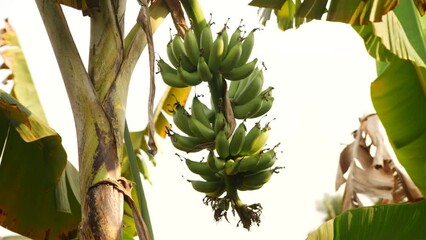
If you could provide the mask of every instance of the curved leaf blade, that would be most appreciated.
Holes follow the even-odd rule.
[[[424,195],[426,192],[426,178],[425,180],[426,164],[426,96],[420,81],[425,81],[418,79],[423,79],[426,73],[425,69],[417,67],[409,61],[402,60],[395,58],[384,71],[371,85],[371,95],[374,106],[385,128],[390,141],[399,160]]]
[[[0,45],[8,46],[0,52],[0,54],[4,61],[5,66],[12,71],[14,84],[11,95],[18,99],[20,103],[37,115],[40,121],[47,123],[47,120],[44,112],[33,81],[23,52],[16,33],[7,19],[5,21],[5,27],[0,30]]]
[[[426,201],[411,204],[404,204],[384,205],[360,208],[350,210],[323,224],[307,238],[310,240],[315,239],[402,239],[423,239],[426,234],[426,228],[423,227],[426,220]],[[330,233],[334,231],[334,236]]]
[[[20,112],[28,118],[31,128],[23,123],[15,121],[4,111],[0,111],[0,144],[4,150],[0,162],[0,225],[20,234],[35,239],[51,239],[62,238],[69,239],[76,236],[79,223],[81,219],[80,206],[75,194],[77,190],[71,186],[78,180],[71,176],[77,172],[72,166],[68,166],[66,171],[67,157],[62,145],[60,136],[50,128],[39,122],[37,118],[15,100],[15,106],[26,111]],[[0,91],[0,101],[4,105],[9,104],[3,100],[9,95]]]

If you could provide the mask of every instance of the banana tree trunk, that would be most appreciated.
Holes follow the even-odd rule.
[[[72,108],[77,132],[80,173],[80,188],[82,195],[82,222],[79,236],[83,239],[121,239],[122,232],[123,195],[114,184],[108,184],[108,180],[114,181],[120,178],[120,167],[119,156],[122,156],[122,152],[124,120],[125,99],[127,88],[122,86],[118,78],[123,56],[124,42],[122,35],[125,1],[102,1],[97,11],[92,11],[91,22],[91,49],[89,62],[89,72],[86,71],[73,41],[61,8],[54,0],[36,0],[40,12],[58,62]],[[105,184],[95,184],[101,182]]]

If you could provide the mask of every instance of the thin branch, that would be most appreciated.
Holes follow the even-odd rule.
[[[153,108],[155,95],[155,57],[153,35],[151,27],[148,5],[147,0],[140,0],[141,8],[138,16],[137,21],[140,24],[146,35],[148,46],[149,58],[150,80],[150,85],[148,106],[149,128],[149,136],[148,145],[150,149],[150,153],[154,156],[157,152],[157,148],[154,140],[155,132],[155,128]]]

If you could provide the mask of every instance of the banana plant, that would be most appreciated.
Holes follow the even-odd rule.
[[[278,27],[283,30],[298,26],[305,21],[313,19],[320,19],[327,12],[326,20],[343,22],[352,25],[365,42],[366,48],[370,55],[376,59],[378,77],[371,85],[371,98],[378,115],[384,126],[394,151],[399,160],[415,183],[424,195],[426,191],[425,159],[426,133],[426,85],[424,77],[425,71],[426,50],[424,32],[425,28],[424,11],[426,6],[419,1],[346,1],[316,1],[306,0],[302,2],[289,0],[279,1],[268,1],[254,0],[250,4],[261,8],[260,15],[264,25],[273,11],[277,16]],[[327,222],[310,235],[308,239],[345,239],[349,238],[364,239],[411,239],[422,238],[426,233],[422,226],[426,209],[424,200],[414,204],[397,204],[368,207],[350,210]],[[325,9],[328,2],[329,8]]]
[[[79,172],[69,163],[59,135],[49,127],[16,35],[8,21],[0,36],[0,46],[8,46],[1,52],[4,62],[1,68],[9,70],[10,74],[6,80],[13,80],[14,85],[10,94],[0,91],[0,120],[2,149],[0,171],[0,191],[14,193],[0,198],[0,209],[2,214],[1,225],[25,236],[37,239],[75,238],[78,234],[82,238],[97,238],[114,239],[120,236],[126,239],[132,239],[138,229],[146,234],[140,239],[154,239],[145,200],[141,196],[141,182],[136,180],[140,171],[148,178],[142,164],[144,159],[135,159],[135,152],[142,150],[148,152],[147,143],[148,131],[137,132],[128,134],[124,117],[128,86],[133,70],[140,55],[147,44],[147,33],[136,23],[126,37],[123,33],[124,27],[123,19],[126,1],[98,3],[91,1],[36,1],[45,25],[61,71],[71,104],[75,119],[79,150]],[[89,68],[85,69],[68,28],[60,3],[80,10],[91,18],[91,42],[92,50],[89,56]],[[161,137],[165,137],[165,127],[170,125],[164,115],[170,113],[168,107],[178,99],[183,105],[186,101],[190,88],[181,89],[167,88],[152,117],[157,132]],[[169,9],[164,1],[157,1],[149,6],[150,26],[153,33],[169,13]],[[135,224],[133,219],[137,219],[140,210],[147,226],[143,229]],[[136,191],[130,187],[128,179],[136,184]],[[127,149],[122,145],[125,139]],[[130,138],[134,141],[133,147]]]

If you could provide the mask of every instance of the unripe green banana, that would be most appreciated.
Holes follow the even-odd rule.
[[[174,147],[178,149],[179,150],[189,153],[190,152],[197,152],[203,150],[203,148],[199,146],[204,143],[206,142],[202,139],[196,137],[188,136],[183,136],[175,132],[173,132],[169,129],[168,128],[167,133],[169,136]]]
[[[218,170],[219,171],[223,170],[226,162],[225,160],[220,158],[221,157],[214,156],[215,165]]]
[[[211,170],[215,172],[219,172],[220,171],[224,168],[225,164],[225,160],[224,160],[220,158],[216,157],[213,151],[210,151],[208,156],[207,158],[207,162]]]
[[[268,123],[264,128],[260,129],[260,124],[256,123],[254,127],[250,130],[245,139],[245,142],[241,152],[241,154],[247,155],[251,155],[259,153],[262,149],[266,143],[269,136],[270,128]]]
[[[166,84],[172,87],[180,88],[187,87],[187,85],[178,78],[177,74],[177,70],[172,67],[168,64],[162,59],[160,58],[157,62],[158,67],[163,80]]]
[[[225,57],[228,52],[229,38],[227,30],[228,26],[226,25],[229,23],[225,23],[223,28],[222,29],[219,34],[222,36],[224,45],[224,51],[222,56],[222,60]]]
[[[242,105],[252,100],[253,98],[261,93],[264,81],[263,71],[262,71],[257,68],[255,68],[251,75],[248,77],[240,81],[240,84],[234,96],[233,101],[236,105]]]
[[[245,81],[243,80],[239,81],[231,81],[229,85],[228,94],[229,98],[233,101],[233,100],[238,89],[239,85],[242,81]]]
[[[194,133],[190,130],[189,125],[189,120],[191,116],[190,115],[182,105],[178,102],[174,104],[176,105],[175,106],[173,112],[173,121],[174,123],[181,131],[190,136],[194,136]]]
[[[278,168],[272,168],[274,169],[269,168],[250,174],[243,175],[242,179],[241,180],[241,185],[243,186],[250,187],[254,187],[262,185],[268,182],[271,178],[273,173],[278,173],[277,169],[280,169]]]
[[[252,100],[247,103],[240,105],[233,104],[233,106],[232,107],[235,118],[240,119],[245,119],[249,118],[258,112],[262,105],[262,97],[258,95],[259,96],[254,97]]]
[[[208,65],[210,69],[213,73],[217,72],[221,64],[222,59],[224,52],[225,54],[224,47],[224,40],[222,34],[219,33],[219,34],[216,39],[213,43],[210,53],[208,61]]]
[[[192,115],[189,119],[189,128],[196,138],[197,137],[203,139],[207,142],[213,142],[215,139],[215,134],[214,130],[210,127],[206,126],[193,116]]]
[[[207,181],[219,181],[224,177],[217,173],[213,173],[215,174],[205,175],[200,175],[200,177]]]
[[[169,60],[172,64],[175,67],[179,66],[179,62],[177,58],[175,57],[173,49],[173,40],[170,40],[168,44],[167,45],[167,55],[169,59]]]
[[[230,144],[229,151],[231,156],[238,156],[241,151],[244,144],[246,132],[246,127],[243,120],[235,130],[233,134],[231,141],[230,139]]]
[[[207,163],[211,170],[211,171],[216,172],[220,171],[216,168],[215,161],[214,156],[215,158],[215,156],[213,151],[210,151],[207,157]]]
[[[224,168],[224,173],[227,175],[234,175],[238,173],[238,164],[232,159],[230,159],[226,161]]]
[[[262,105],[258,112],[251,116],[251,118],[254,118],[262,116],[268,112],[272,107],[274,101],[274,97],[272,96],[272,87],[271,87],[267,89],[270,89],[271,91],[268,93],[264,94],[264,96],[262,100]]]
[[[256,167],[254,168],[257,170],[263,170],[272,167],[275,163],[277,158],[276,157],[275,146],[274,148],[266,151],[259,154],[260,158],[258,163]]]
[[[257,154],[253,155],[249,155],[239,159],[238,164],[238,172],[244,172],[255,171],[258,164],[260,160],[260,154]]]
[[[166,72],[161,72],[160,70],[161,75],[163,80],[168,86],[178,88],[182,88],[189,87],[184,83],[183,83],[179,77],[175,74]]]
[[[227,121],[223,112],[220,111],[216,113],[216,115],[213,127],[214,127],[214,131],[216,134],[220,132],[221,131],[226,130]],[[225,132],[226,134],[226,131]]]
[[[190,61],[193,65],[197,65],[200,52],[198,44],[194,31],[192,29],[186,33],[184,39],[184,44],[185,50]]]
[[[188,180],[192,185],[192,186],[196,191],[204,193],[211,193],[219,191],[224,188],[224,181],[208,181],[192,180]]]
[[[215,199],[220,197],[225,191],[225,184],[223,184],[221,188],[219,187],[216,191],[212,192],[206,193],[206,197],[207,196],[211,198],[214,198]]]
[[[181,77],[181,81],[185,83],[186,85],[191,86],[195,86],[199,85],[202,81],[198,73],[199,72],[190,72],[186,71],[183,67],[179,66],[177,69],[177,74],[180,79]]]
[[[198,59],[197,70],[199,75],[202,81],[208,82],[209,81],[213,78],[213,74],[212,74],[208,65],[203,57],[201,57]]]
[[[213,39],[212,35],[211,28],[210,24],[207,24],[203,29],[201,32],[200,37],[200,48],[203,56],[206,61],[208,60],[210,55],[210,51],[213,45]]]
[[[225,58],[222,60],[220,69],[222,74],[224,74],[228,73],[233,70],[242,53],[242,44],[241,42],[237,42],[228,52]]]
[[[236,68],[234,64],[234,68],[228,72],[223,72],[223,77],[224,77],[229,80],[234,81],[236,81],[241,80],[248,77],[252,73],[256,66],[258,59],[256,58],[251,61],[240,66],[237,67]]]
[[[215,148],[220,158],[225,159],[229,156],[229,142],[227,138],[226,134],[224,130],[218,132],[215,139]]]
[[[192,117],[194,117],[203,124],[207,127],[211,128],[211,124],[210,122],[208,113],[210,109],[203,103],[201,102],[197,96],[194,96],[192,103],[191,109]]]
[[[250,57],[251,53],[253,49],[254,43],[254,32],[258,29],[253,29],[244,40],[242,46],[242,52],[243,52],[239,60],[236,65],[236,66],[240,66],[244,65],[247,62]]]
[[[231,36],[230,39],[228,47],[230,49],[232,49],[235,44],[242,41],[241,34],[242,33],[241,28],[241,24],[240,26],[236,28],[236,29]]]
[[[177,70],[173,67],[168,64],[168,63],[163,60],[165,59],[159,58],[161,59],[157,60],[157,64],[160,72],[167,73],[171,73],[176,75],[177,74]]]
[[[211,170],[207,162],[203,162],[195,161],[185,158],[185,162],[189,170],[193,173],[200,175],[210,175],[215,174],[215,172]]]
[[[237,184],[237,189],[241,191],[252,191],[260,189],[262,187],[263,187],[264,184],[262,184],[255,186],[245,185],[240,182],[241,183]]]
[[[186,71],[190,72],[194,72],[196,69],[196,65],[192,64],[188,57],[187,57],[183,41],[179,35],[176,35],[173,39],[173,43],[172,41],[173,47],[173,52],[175,57],[178,61],[178,66],[182,66]]]

